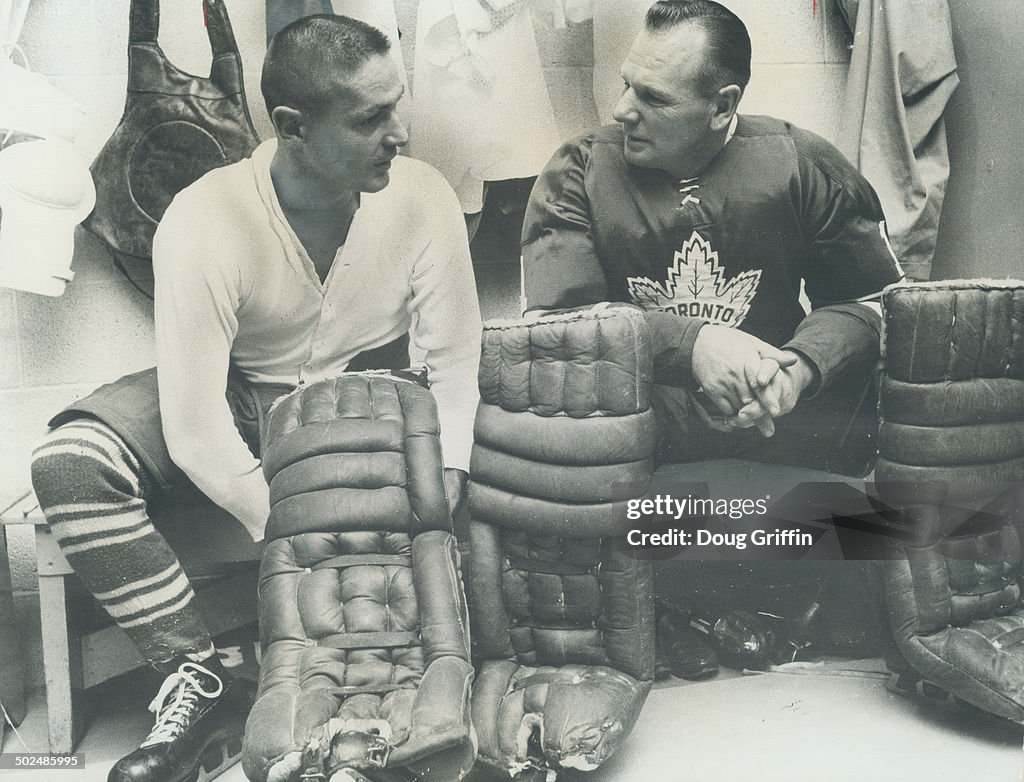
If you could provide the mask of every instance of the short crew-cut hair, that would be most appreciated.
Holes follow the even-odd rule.
[[[340,15],[318,14],[300,18],[281,29],[270,41],[262,69],[261,88],[269,114],[279,105],[315,114],[328,102],[336,75],[351,74],[374,55],[387,54],[390,50],[390,42],[386,35],[376,28],[361,21]]]
[[[744,24],[732,11],[712,0],[660,0],[650,7],[645,18],[646,29],[652,33],[671,29],[685,23],[694,23],[700,25],[707,35],[706,57],[700,71],[701,86],[706,94],[710,95],[731,84],[737,84],[743,91],[749,82],[751,69],[751,44],[748,32]]]

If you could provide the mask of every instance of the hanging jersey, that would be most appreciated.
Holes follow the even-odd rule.
[[[786,343],[805,314],[799,300],[802,281],[813,307],[867,298],[903,276],[887,240],[881,207],[872,188],[830,144],[811,133],[769,117],[740,117],[733,137],[702,174],[680,181],[663,171],[632,166],[624,160],[622,128],[612,125],[564,145],[537,180],[526,216],[523,237],[524,298],[527,309],[554,309],[611,300],[628,302],[746,331],[777,346]]]

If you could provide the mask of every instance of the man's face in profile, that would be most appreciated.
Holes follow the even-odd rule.
[[[408,135],[396,112],[396,107],[404,89],[396,66],[388,55],[374,55],[352,73],[337,78],[330,98],[316,114],[307,118],[306,148],[309,162],[324,179],[344,190],[370,193],[382,190],[389,182],[391,161],[408,141]]]
[[[622,124],[625,134],[624,152],[626,160],[633,165],[663,170],[679,177],[689,175],[688,161],[708,144],[711,132],[709,123],[714,110],[714,100],[705,94],[699,77],[707,35],[699,24],[685,23],[677,27],[661,32],[642,31],[633,44],[621,68],[625,91],[613,110],[613,117]]]

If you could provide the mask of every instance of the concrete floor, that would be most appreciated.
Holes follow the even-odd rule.
[[[879,659],[791,665],[777,672],[745,675],[729,671],[710,681],[688,683],[673,679],[655,687],[630,738],[610,761],[595,773],[561,775],[561,782],[636,782],[656,780],[687,782],[735,782],[752,778],[762,782],[905,782],[982,779],[986,782],[1021,782],[1022,774],[1021,727],[903,698],[886,691],[884,668]],[[85,770],[0,772],[3,782],[102,782],[114,760],[135,747],[152,726],[146,708],[153,678],[135,672],[98,688],[90,694],[90,706],[96,713],[77,751],[85,755]],[[16,736],[7,731],[3,752],[19,752],[21,739],[32,750],[41,752],[47,743],[42,692],[31,697],[29,714]],[[218,778],[224,782],[245,782],[237,764]]]
[[[966,715],[891,694],[883,687],[888,676],[880,659],[814,666],[801,664],[789,671],[722,678],[697,684],[655,690],[650,697],[630,741],[606,765],[588,777],[591,782],[637,782],[654,779],[693,782],[737,782],[742,779],[763,782],[914,782],[979,778],[991,782],[1020,782],[1022,777],[1021,727]]]

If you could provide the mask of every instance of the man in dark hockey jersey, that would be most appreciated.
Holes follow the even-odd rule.
[[[857,407],[873,415],[874,401],[865,393],[879,346],[879,314],[872,298],[903,275],[889,245],[879,201],[867,181],[825,140],[777,119],[736,114],[750,74],[750,41],[743,23],[727,9],[709,0],[665,0],[654,4],[621,69],[625,89],[612,114],[619,123],[566,143],[540,175],[530,200],[523,232],[524,293],[528,310],[552,310],[605,301],[631,302],[647,310],[656,348],[656,408],[664,437],[659,456],[664,462],[729,457],[799,464],[863,475],[871,465],[870,422],[849,426]],[[802,284],[813,308],[808,315],[799,303]]]

